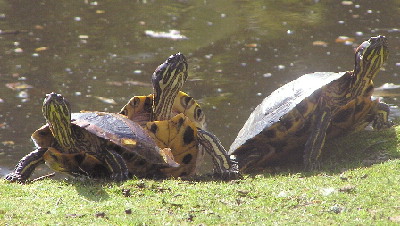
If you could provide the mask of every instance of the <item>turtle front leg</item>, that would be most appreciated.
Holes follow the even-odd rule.
[[[380,130],[381,129],[390,128],[393,124],[393,123],[389,121],[388,117],[390,112],[390,109],[388,105],[384,103],[380,102],[378,103],[377,103],[374,109],[375,112],[374,113],[375,117],[374,117],[372,125],[374,129]]]
[[[306,143],[304,153],[303,159],[304,165],[307,170],[310,170],[319,168],[319,163],[318,161],[321,154],[321,151],[324,144],[325,143],[326,133],[331,121],[331,110],[328,106],[324,106],[319,108],[320,109],[313,118],[310,134]]]
[[[129,172],[126,164],[121,155],[112,150],[108,150],[105,154],[105,162],[111,172],[111,179],[117,181],[124,181],[129,179]]]
[[[215,174],[222,179],[229,180],[236,179],[240,178],[240,174],[238,170],[238,165],[234,158],[230,158],[230,156],[222,145],[218,138],[214,135],[204,130],[197,128],[198,134],[199,149],[201,148],[205,150],[212,158]]]
[[[30,177],[37,166],[44,163],[44,159],[43,156],[44,154],[47,150],[47,148],[40,148],[33,151],[21,159],[16,166],[13,172],[10,173],[5,176],[5,179],[11,182],[23,182],[27,180]]]

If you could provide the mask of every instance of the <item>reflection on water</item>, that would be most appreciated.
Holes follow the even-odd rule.
[[[273,90],[303,74],[316,71],[336,71],[353,70],[353,48],[371,36],[381,34],[388,37],[391,52],[385,69],[378,76],[376,84],[391,83],[399,84],[398,69],[400,64],[399,53],[399,1],[317,1],[313,0],[295,1],[225,1],[221,0],[171,1],[35,1],[19,0],[0,2],[0,23],[0,59],[0,169],[10,170],[20,158],[34,148],[29,138],[31,133],[45,122],[41,114],[41,105],[44,94],[53,91],[62,93],[70,100],[75,111],[85,110],[118,111],[131,96],[151,93],[150,77],[155,68],[170,55],[179,51],[188,57],[190,68],[190,77],[183,89],[201,102],[207,116],[208,129],[220,138],[224,146],[228,147],[251,112]],[[168,32],[174,29],[187,39],[174,37],[158,38],[147,35],[151,32]],[[383,99],[394,105],[400,105],[395,95]],[[344,39],[338,39],[339,36],[348,36]]]

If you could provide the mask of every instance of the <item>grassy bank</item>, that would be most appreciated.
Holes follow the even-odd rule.
[[[68,225],[99,224],[225,224],[276,223],[287,224],[292,223],[343,224],[400,224],[400,153],[399,149],[400,127],[378,132],[365,131],[337,140],[328,142],[321,171],[305,172],[300,170],[282,169],[257,175],[245,175],[245,179],[230,182],[169,180],[160,181],[148,180],[131,180],[120,184],[89,181],[47,179],[24,185],[0,181],[0,223],[17,224],[64,224]]]

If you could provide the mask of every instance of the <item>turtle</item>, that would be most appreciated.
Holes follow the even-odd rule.
[[[27,181],[38,165],[45,163],[53,170],[75,176],[87,176],[93,178],[109,178],[116,181],[128,180],[131,176],[130,172],[137,176],[144,176],[161,174],[160,169],[177,166],[176,162],[166,160],[168,153],[158,147],[154,141],[141,126],[124,116],[116,113],[96,112],[71,113],[70,103],[61,95],[54,92],[46,95],[43,104],[42,111],[47,123],[32,134],[32,139],[38,148],[22,158],[16,166],[14,171],[6,176],[5,180],[22,182]]]
[[[229,156],[217,137],[211,133],[205,130],[205,115],[198,103],[191,97],[182,91],[181,89],[188,76],[188,66],[185,55],[178,53],[171,56],[162,64],[156,69],[152,76],[153,94],[145,96],[133,96],[126,105],[121,109],[120,113],[126,116],[130,119],[142,125],[148,131],[150,136],[154,139],[160,148],[170,148],[175,161],[181,166],[162,169],[164,172],[173,177],[189,176],[195,174],[196,168],[201,162],[203,152],[209,153],[212,158],[215,172],[225,177],[236,177],[238,174],[234,162],[230,160]]]
[[[302,163],[306,170],[315,170],[320,168],[319,160],[325,140],[333,138],[349,132],[364,129],[370,122],[376,130],[392,126],[388,119],[389,109],[387,105],[378,101],[372,101],[371,97],[373,90],[373,80],[388,57],[387,38],[380,35],[363,42],[355,51],[355,67],[353,71],[335,73],[331,72],[317,72],[304,75],[295,80],[288,83],[274,91],[255,108],[231,145],[228,153],[237,161],[241,172],[247,173],[256,172],[275,164],[284,164],[292,161]]]

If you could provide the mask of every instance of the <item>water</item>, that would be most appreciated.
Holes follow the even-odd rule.
[[[190,77],[183,89],[200,102],[207,116],[208,129],[220,138],[224,146],[228,148],[251,112],[267,95],[284,84],[306,73],[317,71],[337,71],[352,70],[354,63],[354,48],[368,38],[380,34],[388,37],[390,48],[389,60],[374,83],[378,86],[387,83],[400,84],[398,71],[400,66],[399,39],[400,1],[320,1],[316,0],[292,1],[225,1],[221,0],[165,1],[39,1],[20,0],[16,1],[0,1],[0,61],[0,175],[10,171],[21,157],[34,149],[29,135],[44,123],[40,108],[45,94],[53,91],[61,93],[69,99],[75,112],[82,109],[117,112],[134,95],[151,94],[150,77],[157,66],[173,53],[182,52],[188,57]],[[383,99],[393,105],[400,105],[395,95]],[[155,38],[153,34],[163,35],[170,38]],[[339,36],[348,36],[343,40],[338,40]]]

